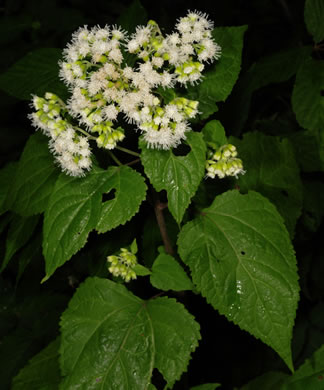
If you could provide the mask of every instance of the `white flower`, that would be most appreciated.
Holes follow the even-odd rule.
[[[115,105],[113,104],[109,104],[111,105],[106,106],[103,110],[105,117],[107,120],[112,121],[116,120],[118,113],[118,111]]]
[[[116,48],[110,51],[108,57],[113,61],[118,64],[121,64],[123,59],[123,56],[120,49]]]

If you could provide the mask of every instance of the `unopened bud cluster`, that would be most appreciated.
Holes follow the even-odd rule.
[[[36,111],[29,116],[34,126],[41,129],[50,139],[49,143],[50,149],[53,153],[62,170],[73,176],[83,176],[85,171],[91,169],[91,153],[89,145],[88,138],[78,134],[70,123],[66,118],[68,116],[65,104],[54,93],[46,93],[44,99],[34,95],[32,104]]]
[[[60,77],[70,89],[71,95],[66,106],[61,102],[49,103],[48,99],[34,98],[34,106],[37,112],[32,117],[34,125],[44,130],[47,135],[52,136],[52,130],[58,130],[60,126],[76,130],[77,126],[97,140],[97,146],[111,150],[125,137],[124,130],[116,124],[119,114],[123,114],[127,121],[136,125],[142,133],[149,147],[167,149],[175,147],[186,137],[185,133],[190,130],[188,121],[198,114],[198,102],[181,97],[165,102],[161,88],[174,88],[177,83],[185,86],[189,83],[194,84],[201,80],[205,62],[211,62],[220,57],[221,47],[212,38],[213,25],[204,14],[197,12],[189,12],[187,16],[179,19],[172,34],[163,36],[156,22],[150,20],[146,26],[138,26],[134,34],[128,39],[126,32],[117,27],[92,28],[82,27],[73,34],[71,42],[63,52],[64,59],[60,64]],[[127,51],[137,57],[135,65],[131,67],[126,62],[123,54]],[[88,168],[74,159],[79,168],[80,175]],[[65,170],[74,176],[79,170],[66,168],[73,163],[65,165]],[[60,158],[61,154],[53,145],[52,149]],[[73,142],[78,143],[78,139],[72,136]]]
[[[136,274],[133,268],[137,265],[137,259],[136,255],[129,251],[125,248],[121,248],[119,255],[112,255],[107,257],[107,261],[111,264],[108,269],[113,275],[117,277],[119,276],[123,278],[127,282],[133,279],[136,279]]]
[[[235,146],[231,144],[227,144],[215,149],[214,145],[210,145],[209,158],[206,162],[207,177],[214,178],[217,176],[220,178],[223,178],[227,176],[234,176],[237,178],[239,174],[244,174],[243,165],[241,159],[237,158],[237,151]]]

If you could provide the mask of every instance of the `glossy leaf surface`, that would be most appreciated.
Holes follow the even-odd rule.
[[[191,150],[186,156],[176,156],[172,150],[163,151],[165,150],[148,149],[144,143],[141,143],[142,152],[141,157],[145,173],[149,178],[156,191],[166,190],[168,197],[168,206],[171,213],[177,222],[180,223],[183,217],[185,211],[189,205],[192,197],[195,193],[204,174],[205,166],[205,161],[206,147],[201,134],[192,132],[188,132],[186,143],[190,146]]]
[[[89,278],[78,290],[72,299],[67,310],[63,314],[61,322],[62,337],[61,354],[61,369],[65,378],[61,389],[71,389],[81,387],[96,389],[110,389],[115,388],[140,390],[149,388],[153,368],[157,368],[162,374],[167,382],[171,385],[178,379],[186,368],[191,354],[196,347],[199,337],[199,326],[181,304],[177,303],[174,299],[162,298],[146,301],[140,299],[127,290],[124,286],[105,279]]]
[[[12,185],[10,189],[7,202],[9,202],[12,210],[21,215],[28,216],[45,211],[49,198],[53,190],[56,181],[59,175],[59,170],[55,167],[53,157],[48,149],[48,138],[39,132],[30,137],[26,145],[19,161],[15,176],[14,176]]]
[[[106,231],[126,222],[137,212],[140,204],[145,197],[146,187],[141,176],[129,167],[111,167],[107,171],[94,167],[90,173],[84,178],[70,177],[62,173],[57,181],[45,213],[43,251],[46,263],[46,275],[45,280],[60,266],[66,262],[74,254],[85,245],[89,232],[96,228],[101,231]],[[115,198],[102,203],[102,194],[108,192],[113,188],[117,189]],[[121,192],[126,187],[122,187],[127,185],[127,191]]]
[[[179,252],[184,262],[190,267],[193,281],[209,303],[222,314],[239,326],[272,347],[292,370],[290,343],[297,305],[299,288],[296,261],[290,239],[281,217],[272,204],[258,193],[253,192],[243,195],[234,190],[217,197],[211,206],[202,212],[201,216],[186,224],[180,233],[178,241]]]
[[[291,237],[293,237],[296,223],[301,213],[302,203],[302,186],[299,174],[299,168],[295,159],[294,151],[288,139],[283,139],[278,137],[268,136],[258,132],[254,132],[245,134],[242,140],[235,139],[233,142],[237,146],[239,157],[242,159],[246,173],[239,177],[238,184],[242,191],[254,190],[259,192],[273,202],[283,217]]]

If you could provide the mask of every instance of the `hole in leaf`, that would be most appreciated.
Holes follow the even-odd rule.
[[[106,202],[115,198],[115,195],[116,191],[117,190],[113,189],[107,193],[104,193],[102,196],[102,202]]]
[[[241,255],[245,255],[246,254],[245,251],[241,251]]]
[[[176,156],[186,156],[191,150],[191,149],[188,145],[184,144],[180,144],[177,148],[173,149],[173,154]]]

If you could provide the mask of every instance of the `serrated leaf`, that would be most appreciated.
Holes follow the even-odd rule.
[[[146,189],[143,178],[129,167],[111,167],[106,171],[96,167],[84,178],[69,177],[63,173],[59,176],[45,212],[43,240],[43,249],[46,265],[46,275],[45,280],[50,277],[57,268],[65,263],[74,254],[85,245],[89,232],[96,228],[102,232],[113,228],[128,221],[138,210],[140,204],[145,197]],[[102,194],[109,191],[116,187],[116,198],[102,203]]]
[[[279,390],[283,388],[281,387],[285,380],[288,376],[287,374],[280,372],[272,371],[264,374],[254,379],[239,389],[242,390]]]
[[[122,285],[108,280],[96,278],[88,278],[85,283],[81,285],[72,299],[67,310],[63,313],[61,321],[62,338],[60,363],[64,379],[61,390],[80,387],[96,389],[122,389],[142,390],[150,388],[150,380],[154,366],[160,371],[170,386],[178,379],[186,368],[191,354],[196,347],[199,336],[199,326],[181,304],[177,303],[174,299],[160,298],[144,301],[135,296]]]
[[[316,352],[299,367],[293,375],[289,376],[280,372],[269,372],[253,380],[241,388],[241,390],[260,390],[258,389],[270,390],[323,390],[324,372],[324,346],[321,346]]]
[[[59,72],[58,62],[62,55],[61,50],[52,48],[42,48],[31,52],[19,60],[4,73],[0,75],[0,89],[13,96],[20,99],[27,100],[31,99],[31,95],[34,94],[41,96],[48,92],[52,92],[64,97],[66,96],[67,92],[66,88],[62,82],[60,81],[58,76]]]
[[[205,142],[209,142],[214,144],[218,147],[228,143],[224,128],[220,122],[216,120],[212,120],[207,123],[202,130],[203,135]]]
[[[24,246],[32,235],[37,224],[39,220],[39,216],[26,217],[14,216],[10,224],[10,225],[6,241],[6,251],[1,265],[0,272],[4,270],[15,253]]]
[[[321,42],[324,38],[324,22],[323,24],[324,16],[324,2],[321,0],[305,0],[305,9],[304,13],[305,23],[310,34],[313,36],[315,43]]]
[[[293,77],[304,60],[311,54],[312,50],[311,46],[304,46],[300,47],[284,50],[262,58],[258,62],[254,63],[246,73],[241,76],[236,86],[236,92],[231,101],[231,107],[236,107],[235,111],[231,110],[229,114],[230,116],[229,120],[236,132],[239,133],[243,127],[248,117],[252,95],[257,90],[270,84],[277,83],[281,83],[288,80]]]
[[[296,80],[292,95],[292,106],[296,116],[296,118],[300,125],[306,129],[315,131],[323,128],[324,120],[324,96],[322,96],[322,92],[324,89],[324,67],[322,61],[316,61],[309,57],[299,68],[296,76]]]
[[[96,227],[99,233],[104,233],[120,225],[125,223],[133,217],[138,211],[140,205],[145,198],[147,188],[143,176],[131,168],[126,166],[119,167],[110,167],[107,172],[111,175],[105,186],[103,191],[107,193],[114,189],[116,190],[114,199],[107,201],[103,203],[100,217]]]
[[[11,188],[12,184],[12,180],[15,175],[18,163],[17,162],[8,163],[5,167],[0,170],[0,215],[4,213],[9,210],[8,197],[8,193]]]
[[[311,358],[306,360],[304,364],[296,371],[292,377],[287,380],[286,383],[280,390],[298,390],[302,389],[313,390],[323,390],[324,374],[324,345],[323,345],[316,351],[315,351]]]
[[[179,291],[188,290],[192,290],[193,286],[191,281],[179,263],[171,256],[167,254],[160,254],[155,260],[152,268],[152,272],[150,278],[151,284],[158,289],[166,291],[170,290]]]
[[[196,386],[190,388],[190,390],[214,390],[221,386],[220,384],[214,383],[207,383],[205,384],[204,384]]]
[[[195,350],[198,345],[198,341],[200,338],[199,325],[194,319],[192,315],[187,311],[183,305],[179,303],[174,299],[164,297],[148,301],[147,310],[151,319],[154,332],[156,353],[155,360],[155,367],[160,371],[164,378],[168,383],[168,387],[171,388],[176,380],[180,379],[182,373],[186,371],[190,358],[190,354]]]
[[[241,61],[243,42],[243,36],[248,26],[240,26],[238,27],[218,27],[213,30],[213,39],[222,47],[222,54],[219,60],[215,61],[210,70],[204,72],[204,77],[202,82],[196,87],[188,87],[188,95],[190,99],[199,100],[199,111],[202,112],[201,118],[206,119],[213,113],[217,111],[217,107],[214,103],[221,101],[225,101],[231,92],[240,72],[241,66]]]
[[[45,348],[31,359],[29,363],[25,366],[13,380],[12,390],[34,390],[36,389],[57,390],[61,379],[58,359],[59,357],[59,351],[60,339],[58,338],[52,342]]]
[[[190,267],[193,281],[202,294],[213,307],[243,329],[273,348],[292,370],[292,362],[290,345],[298,298],[299,287],[295,255],[288,234],[281,217],[275,208],[266,198],[255,192],[250,192],[245,196],[234,190],[217,197],[209,208],[202,211],[201,216],[186,224],[180,233],[178,241],[180,257]]]
[[[38,132],[31,136],[27,142],[18,164],[15,176],[13,178],[13,182],[10,189],[7,202],[12,210],[21,215],[26,216],[30,216],[45,211],[49,198],[53,190],[56,181],[59,175],[59,171],[54,164],[53,157],[48,149],[48,138]]]
[[[141,155],[141,160],[146,174],[150,180],[156,191],[166,190],[168,197],[168,206],[172,215],[179,224],[182,219],[184,214],[204,175],[206,154],[206,146],[200,133],[189,132],[187,136],[187,143],[192,150],[185,156],[175,156],[172,150],[164,150],[148,149],[145,143],[141,141],[140,146],[142,150]]]
[[[246,171],[245,175],[240,175],[238,182],[239,187],[244,192],[251,190],[257,191],[271,200],[276,206],[278,210],[285,220],[286,226],[292,238],[293,236],[296,223],[301,213],[302,205],[302,186],[298,166],[295,159],[294,152],[289,140],[278,137],[268,136],[258,132],[244,134],[243,140],[236,139],[232,142],[237,146],[238,152],[238,156],[242,159],[244,168]]]
[[[64,264],[74,254],[85,245],[89,232],[95,228],[100,216],[101,208],[101,196],[100,185],[103,183],[99,180],[103,177],[101,170],[94,169],[84,178],[71,177],[61,173],[56,183],[45,212],[43,232],[43,253],[45,258],[46,268],[46,276],[44,280],[48,279],[58,267]]]

